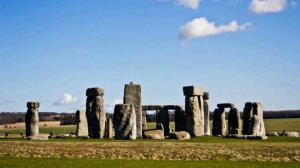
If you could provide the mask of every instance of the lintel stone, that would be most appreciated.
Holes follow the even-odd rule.
[[[184,86],[183,88],[183,92],[185,96],[203,96],[204,92],[204,89],[202,87],[198,86]]]

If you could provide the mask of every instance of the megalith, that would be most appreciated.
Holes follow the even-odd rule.
[[[186,131],[186,120],[185,111],[181,108],[183,107],[177,106],[175,109],[174,119],[175,123],[175,130],[176,132],[181,131]]]
[[[228,134],[239,134],[241,133],[240,128],[240,114],[237,108],[233,107],[235,108],[230,109],[228,116]]]
[[[26,134],[26,137],[33,136],[38,136],[39,134],[39,125],[38,127],[39,119],[39,114],[38,116],[40,104],[39,102],[27,102],[27,107],[28,109],[26,114],[25,115]]]
[[[105,126],[105,138],[113,138],[114,134],[113,127],[112,119],[110,118],[109,117],[106,121]]]
[[[88,125],[88,133],[91,138],[104,138],[105,130],[106,112],[105,114],[104,107],[104,90],[101,88],[96,88],[98,87],[94,88],[88,88],[86,91],[87,100],[86,103],[86,114]]]
[[[76,113],[77,128],[76,133],[77,136],[88,136],[88,127],[87,123],[86,112],[83,110],[77,110]]]
[[[183,92],[185,96],[185,100],[186,120],[186,130],[191,136],[192,137],[199,136],[203,136],[204,134],[204,112],[203,93],[203,88],[198,86],[187,86],[183,87]]]
[[[169,111],[165,108],[163,108],[163,109],[157,112],[156,115],[156,128],[159,129],[157,128],[158,124],[162,124],[164,129],[164,135],[166,136],[168,135],[170,131],[170,127],[169,122],[170,122],[169,117]]]
[[[226,132],[226,124],[225,113],[225,109],[223,107],[215,109],[214,113],[213,122],[213,136],[225,136]]]
[[[265,129],[263,117],[263,108],[262,104],[258,102],[254,102],[253,105],[253,116],[251,120],[251,126],[250,131],[251,129],[251,135],[260,136],[265,136]]]
[[[138,138],[142,138],[143,122],[143,117],[141,99],[141,86],[137,84],[133,84],[131,81],[130,84],[126,84],[125,83],[123,104],[133,104],[136,116],[136,137]]]
[[[115,138],[118,139],[127,139],[134,140],[137,138],[136,134],[137,136],[136,129],[137,131],[136,122],[136,116],[135,109],[133,104],[116,104],[115,107],[113,117],[113,122],[115,130]]]
[[[253,103],[251,102],[247,102],[246,101],[245,106],[243,110],[243,125],[242,134],[245,135],[250,135],[251,133],[251,120],[253,116]]]
[[[210,114],[209,109],[210,109],[209,102],[209,92],[204,92],[203,98],[204,102],[204,135],[211,135],[210,129],[210,125],[209,112]]]

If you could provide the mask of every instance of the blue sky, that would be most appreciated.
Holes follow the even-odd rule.
[[[105,98],[107,111],[112,111],[114,103],[119,103],[123,96],[124,84],[131,81],[142,85],[143,104],[179,104],[184,105],[183,86],[192,85],[199,85],[210,92],[211,110],[215,108],[217,103],[234,102],[241,111],[246,101],[258,101],[262,102],[266,110],[300,109],[300,37],[300,13],[298,0],[248,0],[122,0],[116,1],[102,0],[0,0],[0,111],[26,111],[26,101],[41,101],[40,111],[73,112],[79,108],[84,108],[85,97],[85,90],[89,87],[102,87],[105,91]]]

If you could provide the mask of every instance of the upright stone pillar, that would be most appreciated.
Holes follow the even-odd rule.
[[[250,135],[251,133],[251,120],[253,116],[253,103],[251,102],[246,102],[245,105],[243,112],[243,125],[242,134],[245,135]]]
[[[203,98],[204,100],[204,135],[211,135],[210,129],[210,125],[209,112],[210,114],[209,109],[210,109],[209,102],[209,92],[204,92]]]
[[[239,134],[241,133],[240,128],[240,114],[237,108],[231,108],[228,116],[228,134]]]
[[[169,118],[169,111],[167,109],[163,108],[162,110],[158,111],[158,113],[156,113],[156,127],[158,130],[158,124],[162,124],[164,129],[164,135],[167,136],[169,134],[170,130],[169,121],[170,123]]]
[[[175,124],[175,130],[176,132],[181,131],[186,131],[186,119],[185,112],[179,105],[177,108],[176,106],[174,118]]]
[[[113,126],[111,118],[108,118],[106,121],[105,136],[105,138],[113,138]]]
[[[143,110],[142,113],[142,130],[147,130],[147,117],[146,119],[147,114],[146,110]]]
[[[115,138],[118,139],[126,139],[135,140],[136,138],[136,115],[135,111],[134,106],[133,104],[116,104],[115,107],[114,111],[113,120],[115,131]]]
[[[257,102],[253,103],[253,116],[251,120],[251,134],[257,136],[265,136],[265,129],[263,117],[263,107],[261,103]]]
[[[88,88],[86,92],[87,99],[86,104],[86,113],[88,124],[88,132],[90,137],[93,138],[104,138],[105,130],[106,112],[105,114],[104,107],[104,97],[103,99],[104,94],[104,90],[100,88]]]
[[[214,112],[213,123],[213,136],[225,136],[226,132],[226,124],[225,113],[225,109],[223,108],[217,108],[217,110],[216,108]]]
[[[28,102],[27,104],[27,108],[28,108],[27,112],[25,116],[26,133],[26,137],[33,136],[38,136],[39,134],[39,127],[38,125],[39,121],[39,117],[38,115],[40,103],[38,102]]]
[[[79,136],[88,136],[88,128],[87,121],[86,112],[82,110],[77,110],[76,113],[77,124],[77,128],[76,135]]]
[[[141,86],[137,84],[133,84],[131,81],[130,84],[125,84],[124,93],[124,97],[123,104],[133,104],[134,106],[136,117],[136,133],[137,133],[136,137],[138,138],[142,138],[142,131],[143,123],[142,116],[143,116],[142,112],[141,95]]]
[[[187,132],[189,132],[192,137],[199,136],[203,136],[204,134],[204,112],[203,93],[203,88],[202,88],[198,86],[187,86],[182,88],[185,96],[185,100],[186,120],[186,128]]]

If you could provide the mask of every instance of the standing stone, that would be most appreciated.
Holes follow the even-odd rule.
[[[203,93],[203,88],[196,86],[187,86],[182,88],[185,96],[185,100],[186,120],[186,129],[192,137],[199,136],[203,136],[204,134],[204,112]]]
[[[211,135],[210,129],[210,125],[209,114],[210,113],[209,110],[210,109],[209,106],[209,92],[204,92],[203,98],[204,100],[204,135]]]
[[[38,125],[39,121],[39,117],[38,115],[40,103],[38,102],[28,102],[27,104],[27,108],[28,108],[27,112],[25,116],[26,134],[27,137],[32,136],[32,137],[40,135],[39,134],[39,127]]]
[[[88,88],[86,92],[87,99],[86,104],[86,113],[88,124],[88,132],[90,137],[93,138],[104,138],[105,131],[105,127],[106,115],[104,109],[104,97],[103,99],[104,94],[104,90],[100,88]]]
[[[237,108],[231,108],[228,117],[228,134],[240,134],[240,114]]]
[[[146,110],[143,110],[142,113],[143,114],[142,117],[142,130],[147,130],[147,117],[146,119],[147,114]]]
[[[158,113],[156,115],[156,128],[159,129],[157,128],[158,124],[162,124],[164,129],[164,135],[166,136],[168,135],[170,131],[169,120],[169,111],[167,109],[163,108],[160,112],[159,110]]]
[[[138,137],[135,136],[137,135],[136,130],[136,115],[135,111],[134,106],[133,104],[117,104],[115,107],[113,120],[115,131],[115,138],[118,139],[127,139],[134,140]]]
[[[186,129],[186,120],[185,111],[179,106],[175,108],[174,120],[175,122],[175,130],[176,132],[181,131],[185,131]]]
[[[263,107],[261,103],[257,102],[253,103],[253,116],[251,120],[251,135],[260,136],[265,136],[265,129],[263,117]]]
[[[253,109],[252,105],[253,106],[252,102],[248,102],[244,104],[246,105],[245,106],[243,112],[243,125],[242,134],[245,135],[250,135],[251,133],[250,126],[251,128],[251,120],[253,116]]]
[[[141,97],[141,86],[137,84],[133,84],[132,82],[129,84],[125,84],[124,93],[124,97],[123,104],[133,104],[134,106],[135,111],[136,115],[136,133],[137,133],[136,137],[138,138],[142,138],[143,121],[142,116],[143,116],[142,112]]]
[[[225,109],[223,108],[217,108],[219,109],[215,109],[214,113],[213,124],[213,136],[225,136],[226,132],[226,124],[225,113]]]
[[[79,136],[88,136],[88,128],[86,115],[85,111],[81,110],[77,110],[76,112],[77,126],[76,135]]]
[[[114,134],[113,136],[113,127],[111,118],[108,118],[106,121],[105,136],[105,138],[113,138]]]

